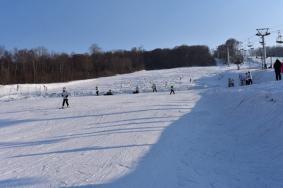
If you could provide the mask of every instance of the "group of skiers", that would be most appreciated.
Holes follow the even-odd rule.
[[[172,84],[170,87],[170,95],[175,94],[174,86]],[[157,92],[157,88],[155,83],[152,84],[152,89],[153,93],[156,92]],[[167,87],[167,83],[166,81],[166,85]]]
[[[253,83],[253,79],[252,75],[250,71],[249,71],[245,73],[240,73],[239,76],[240,85],[242,86],[245,85],[252,85]]]
[[[240,84],[241,86],[245,85],[249,85],[253,84],[252,75],[250,71],[249,71],[244,74],[239,74],[239,78]],[[275,73],[275,78],[277,81],[282,79],[281,73],[283,73],[283,64],[278,58],[273,65],[273,66]],[[228,87],[233,87],[234,85],[234,80],[230,78],[228,80]]]
[[[253,80],[252,75],[250,71],[249,71],[245,73],[240,73],[239,76],[240,85],[242,86],[247,85],[251,85],[253,84]],[[274,64],[274,68],[276,80],[281,80],[281,72],[283,72],[283,64],[279,61],[281,60],[277,59]],[[64,86],[61,96],[63,97],[62,108],[64,108],[66,103],[66,106],[69,107],[68,99],[69,93],[67,92],[65,87]],[[230,78],[228,80],[228,87],[233,87],[235,86],[234,81],[234,79]],[[157,92],[157,87],[155,83],[153,83],[152,86],[152,93]],[[170,88],[170,95],[175,94],[174,86],[172,85]],[[136,86],[135,91],[134,89],[133,94],[137,94],[140,92],[138,86]],[[110,90],[103,95],[113,95],[113,93],[110,88]],[[100,95],[98,87],[96,85],[96,95],[98,96]]]
[[[68,98],[69,94],[66,89],[64,86],[61,95],[63,99],[62,106],[63,109],[65,107],[65,103],[67,107],[69,107]],[[174,86],[172,85],[170,88],[170,95],[175,94]],[[153,92],[157,92],[157,89],[156,84],[153,83],[152,86],[152,90]],[[111,89],[104,94],[105,96],[109,95],[113,95],[113,93]],[[139,88],[137,85],[135,91],[133,91],[133,94],[138,94],[139,92]],[[96,85],[95,91],[96,89],[96,95],[99,96],[100,94],[98,87]]]
[[[175,94],[174,86],[172,84],[170,87],[170,95]],[[152,88],[153,92],[157,92],[157,89],[156,84],[153,83]]]
[[[249,85],[253,84],[252,75],[250,71],[249,71],[244,74],[239,74],[240,85],[242,86],[245,85]],[[277,81],[282,79],[281,74],[282,72],[283,74],[283,65],[278,58],[273,65],[273,66],[275,73],[275,78]],[[234,82],[232,78],[231,80],[229,77],[228,82],[228,87],[232,87],[234,86]]]
[[[250,71],[249,71],[245,73],[240,73],[239,76],[240,85],[242,86],[245,85],[251,85],[253,84],[253,80],[252,75]],[[279,61],[281,60],[277,59],[274,64],[274,68],[276,80],[281,80],[281,72],[283,72],[283,64]],[[65,103],[68,108],[69,106],[68,99],[69,93],[67,92],[65,87],[64,87],[61,95],[63,98],[62,109],[63,107],[64,109]],[[228,87],[234,87],[234,79],[230,78],[228,80]],[[152,93],[157,92],[157,87],[155,83],[153,83],[152,86]],[[173,85],[170,88],[170,95],[175,94],[174,88]],[[138,86],[136,86],[136,88],[133,92],[133,94],[137,94],[140,92]],[[113,94],[110,88],[110,90],[103,95],[113,95]],[[97,85],[96,88],[96,95],[98,96],[100,95]],[[190,81],[191,83],[191,80]],[[166,84],[167,86],[167,83]]]

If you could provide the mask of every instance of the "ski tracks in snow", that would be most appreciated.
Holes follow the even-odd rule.
[[[0,152],[1,157],[0,166],[0,179],[41,177],[46,181],[33,185],[37,187],[51,187],[79,185],[83,182],[86,184],[101,184],[123,176],[134,170],[139,161],[150,149],[158,140],[163,131],[173,122],[191,110],[197,97],[192,94],[185,92],[180,92],[174,96],[170,96],[166,93],[154,94],[126,95],[113,96],[109,97],[104,96],[98,97],[75,97],[70,99],[70,103],[71,107],[65,110],[52,109],[53,105],[58,103],[58,99],[54,98],[21,100],[3,104],[5,109],[14,113],[4,117],[9,119],[18,116],[20,120],[11,123],[11,127],[1,127],[2,133],[0,133]],[[26,110],[17,112],[14,108],[19,108],[24,105]],[[5,116],[0,113],[1,118]]]

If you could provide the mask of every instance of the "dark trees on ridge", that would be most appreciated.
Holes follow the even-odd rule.
[[[0,47],[0,84],[34,83],[39,83],[62,82],[75,80],[95,78],[103,76],[111,76],[117,74],[122,74],[142,70],[162,69],[179,67],[194,66],[209,66],[215,64],[214,60],[209,51],[208,47],[204,46],[179,46],[172,49],[158,49],[151,51],[145,51],[140,48],[134,48],[130,51],[121,50],[117,51],[104,52],[96,45],[92,45],[90,48],[90,53],[80,54],[52,53],[48,52],[48,50],[42,47],[31,49],[25,49],[9,51],[6,50],[2,47]]]

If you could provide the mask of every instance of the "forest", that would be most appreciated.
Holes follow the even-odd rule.
[[[150,51],[146,51],[140,48],[133,48],[130,50],[103,51],[95,45],[92,45],[89,53],[81,54],[75,54],[59,53],[49,52],[46,48],[42,47],[31,49],[16,49],[9,51],[2,47],[0,49],[0,84],[44,83],[63,82],[77,80],[96,78],[104,76],[110,76],[118,74],[130,73],[141,70],[151,70],[193,66],[211,66],[216,64],[207,46],[190,46],[184,45],[169,49],[157,49]]]

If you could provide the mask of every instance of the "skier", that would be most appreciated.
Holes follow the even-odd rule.
[[[47,86],[44,85],[44,91],[46,94],[48,89]]]
[[[44,96],[47,96],[47,88],[44,84],[43,86],[44,90]]]
[[[244,77],[240,72],[239,76],[240,86],[243,86],[244,84]]]
[[[246,71],[245,75],[245,79],[246,83],[245,85],[249,85],[248,77],[248,73]]]
[[[273,67],[274,67],[276,78],[276,80],[281,80],[281,69],[282,65],[280,61],[277,59],[275,62]]]
[[[253,84],[251,72],[249,70],[246,74],[246,85],[252,85]]]
[[[96,95],[99,96],[99,91],[97,85],[96,88]]]
[[[157,92],[156,84],[154,82],[152,85],[153,92]]]
[[[249,70],[248,74],[249,78],[249,84],[252,85],[253,84],[253,80],[251,72]]]
[[[171,88],[170,95],[173,94],[175,94],[174,88],[172,84]]]
[[[61,95],[63,97],[62,110],[64,107],[66,102],[67,107],[69,107],[68,98],[69,93],[67,92],[65,87],[63,87],[63,91]]]

